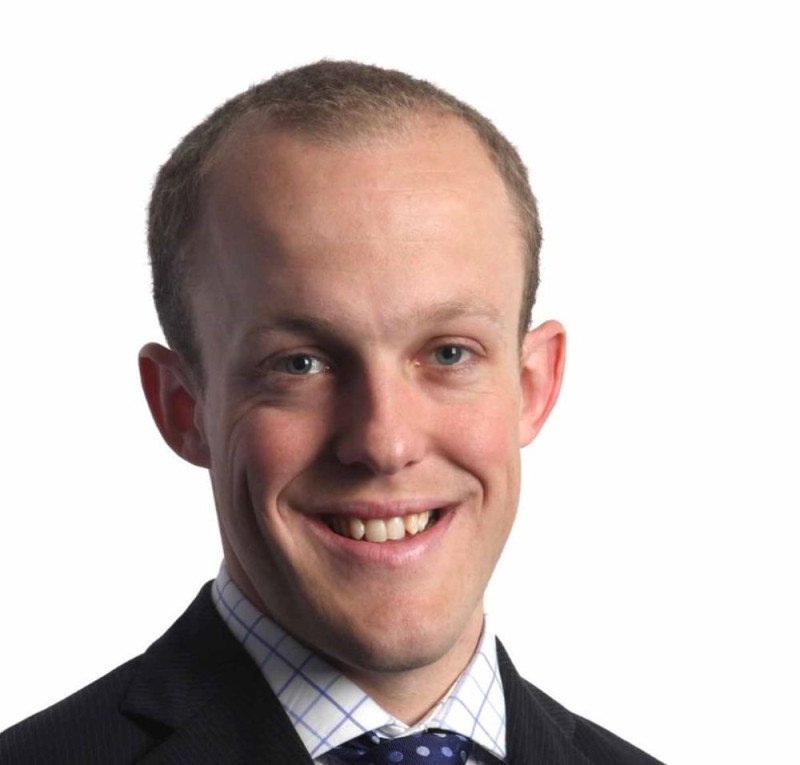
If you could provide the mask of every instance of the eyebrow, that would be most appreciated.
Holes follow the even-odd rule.
[[[495,307],[478,299],[466,300],[455,300],[424,307],[414,313],[414,320],[421,322],[428,322],[447,321],[462,318],[483,318],[499,326],[503,325],[501,314]]]
[[[477,318],[486,320],[499,327],[504,326],[500,312],[496,308],[481,300],[453,300],[422,307],[412,311],[403,323],[426,324],[446,322],[464,318]],[[339,329],[335,323],[323,317],[298,314],[299,315],[283,315],[256,328],[248,334],[260,334],[277,331],[282,331],[297,334],[310,334],[334,337],[339,334]]]

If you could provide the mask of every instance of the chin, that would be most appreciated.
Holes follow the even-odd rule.
[[[469,631],[469,618],[462,623],[446,623],[438,613],[429,624],[421,624],[418,618],[400,620],[396,618],[381,625],[375,623],[361,625],[361,629],[354,631],[352,624],[330,637],[327,650],[323,651],[338,665],[372,673],[408,672],[433,665],[441,660],[466,637]],[[470,655],[474,646],[470,646]]]
[[[374,673],[388,673],[407,672],[431,666],[440,660],[447,653],[447,648],[438,645],[398,644],[391,641],[371,642],[352,640],[349,645],[340,652],[338,656],[331,657],[334,662],[342,667],[348,667],[365,672]]]

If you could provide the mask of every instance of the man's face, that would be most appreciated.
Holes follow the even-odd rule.
[[[209,450],[211,474],[228,568],[247,595],[297,637],[343,666],[374,671],[399,670],[430,665],[464,642],[472,649],[482,624],[482,594],[511,527],[518,501],[520,444],[533,436],[521,428],[520,347],[518,333],[524,259],[517,218],[503,183],[477,139],[457,120],[425,120],[404,135],[370,144],[330,148],[289,134],[255,133],[225,148],[210,178],[203,220],[197,239],[202,276],[192,304],[207,380],[194,414]],[[428,527],[412,535],[428,514]]]

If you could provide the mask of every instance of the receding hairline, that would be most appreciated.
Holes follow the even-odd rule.
[[[502,182],[512,205],[517,206],[516,199],[477,131],[464,117],[453,111],[423,103],[403,110],[398,109],[389,113],[377,111],[369,118],[357,119],[339,124],[322,120],[318,123],[302,124],[286,121],[279,115],[255,108],[239,116],[217,140],[205,159],[200,170],[202,183],[206,182],[213,170],[221,166],[235,148],[232,144],[239,141],[243,144],[255,137],[267,136],[286,137],[330,149],[374,151],[390,148],[400,142],[411,139],[423,131],[439,132],[453,126],[462,128],[471,135],[490,163],[498,179]]]
[[[462,130],[474,139],[476,148],[482,153],[504,192],[523,236],[525,229],[525,219],[515,194],[491,157],[479,134],[466,119],[452,111],[433,108],[423,102],[413,111],[399,109],[391,115],[376,111],[373,119],[332,125],[323,120],[310,125],[286,123],[265,110],[255,108],[238,116],[217,139],[205,158],[198,173],[199,179],[197,217],[182,246],[190,271],[196,276],[197,259],[192,251],[197,249],[198,241],[207,207],[214,200],[210,192],[213,187],[215,171],[224,172],[226,163],[234,159],[237,153],[247,155],[254,140],[287,138],[300,144],[304,143],[330,150],[376,152],[389,149],[405,141],[419,137],[422,132],[442,133],[454,128]],[[280,152],[277,142],[271,151]]]
[[[497,165],[479,133],[467,119],[451,110],[432,108],[424,102],[412,111],[398,109],[396,114],[389,115],[379,112],[375,119],[361,123],[348,123],[345,130],[322,121],[319,125],[289,125],[267,113],[255,109],[240,115],[218,139],[206,158],[201,169],[197,219],[183,246],[191,271],[197,276],[198,259],[193,251],[199,246],[198,238],[209,205],[213,203],[213,190],[215,170],[224,173],[226,164],[234,160],[237,154],[247,156],[254,141],[277,139],[267,151],[281,152],[279,140],[284,139],[300,144],[304,143],[332,151],[378,153],[428,134],[432,139],[456,129],[471,138],[478,153],[483,156],[504,195],[518,233],[526,262],[524,268],[527,273],[526,239],[527,225],[526,210]]]

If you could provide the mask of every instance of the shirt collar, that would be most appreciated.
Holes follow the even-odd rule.
[[[220,616],[260,669],[266,681],[279,700],[312,758],[316,758],[351,739],[374,729],[382,737],[391,738],[432,728],[442,728],[468,737],[501,760],[505,760],[505,702],[497,662],[495,638],[485,622],[479,643],[470,663],[444,697],[425,718],[414,726],[407,726],[384,710],[352,681],[294,638],[250,603],[232,579],[223,563],[212,589],[212,598]]]

